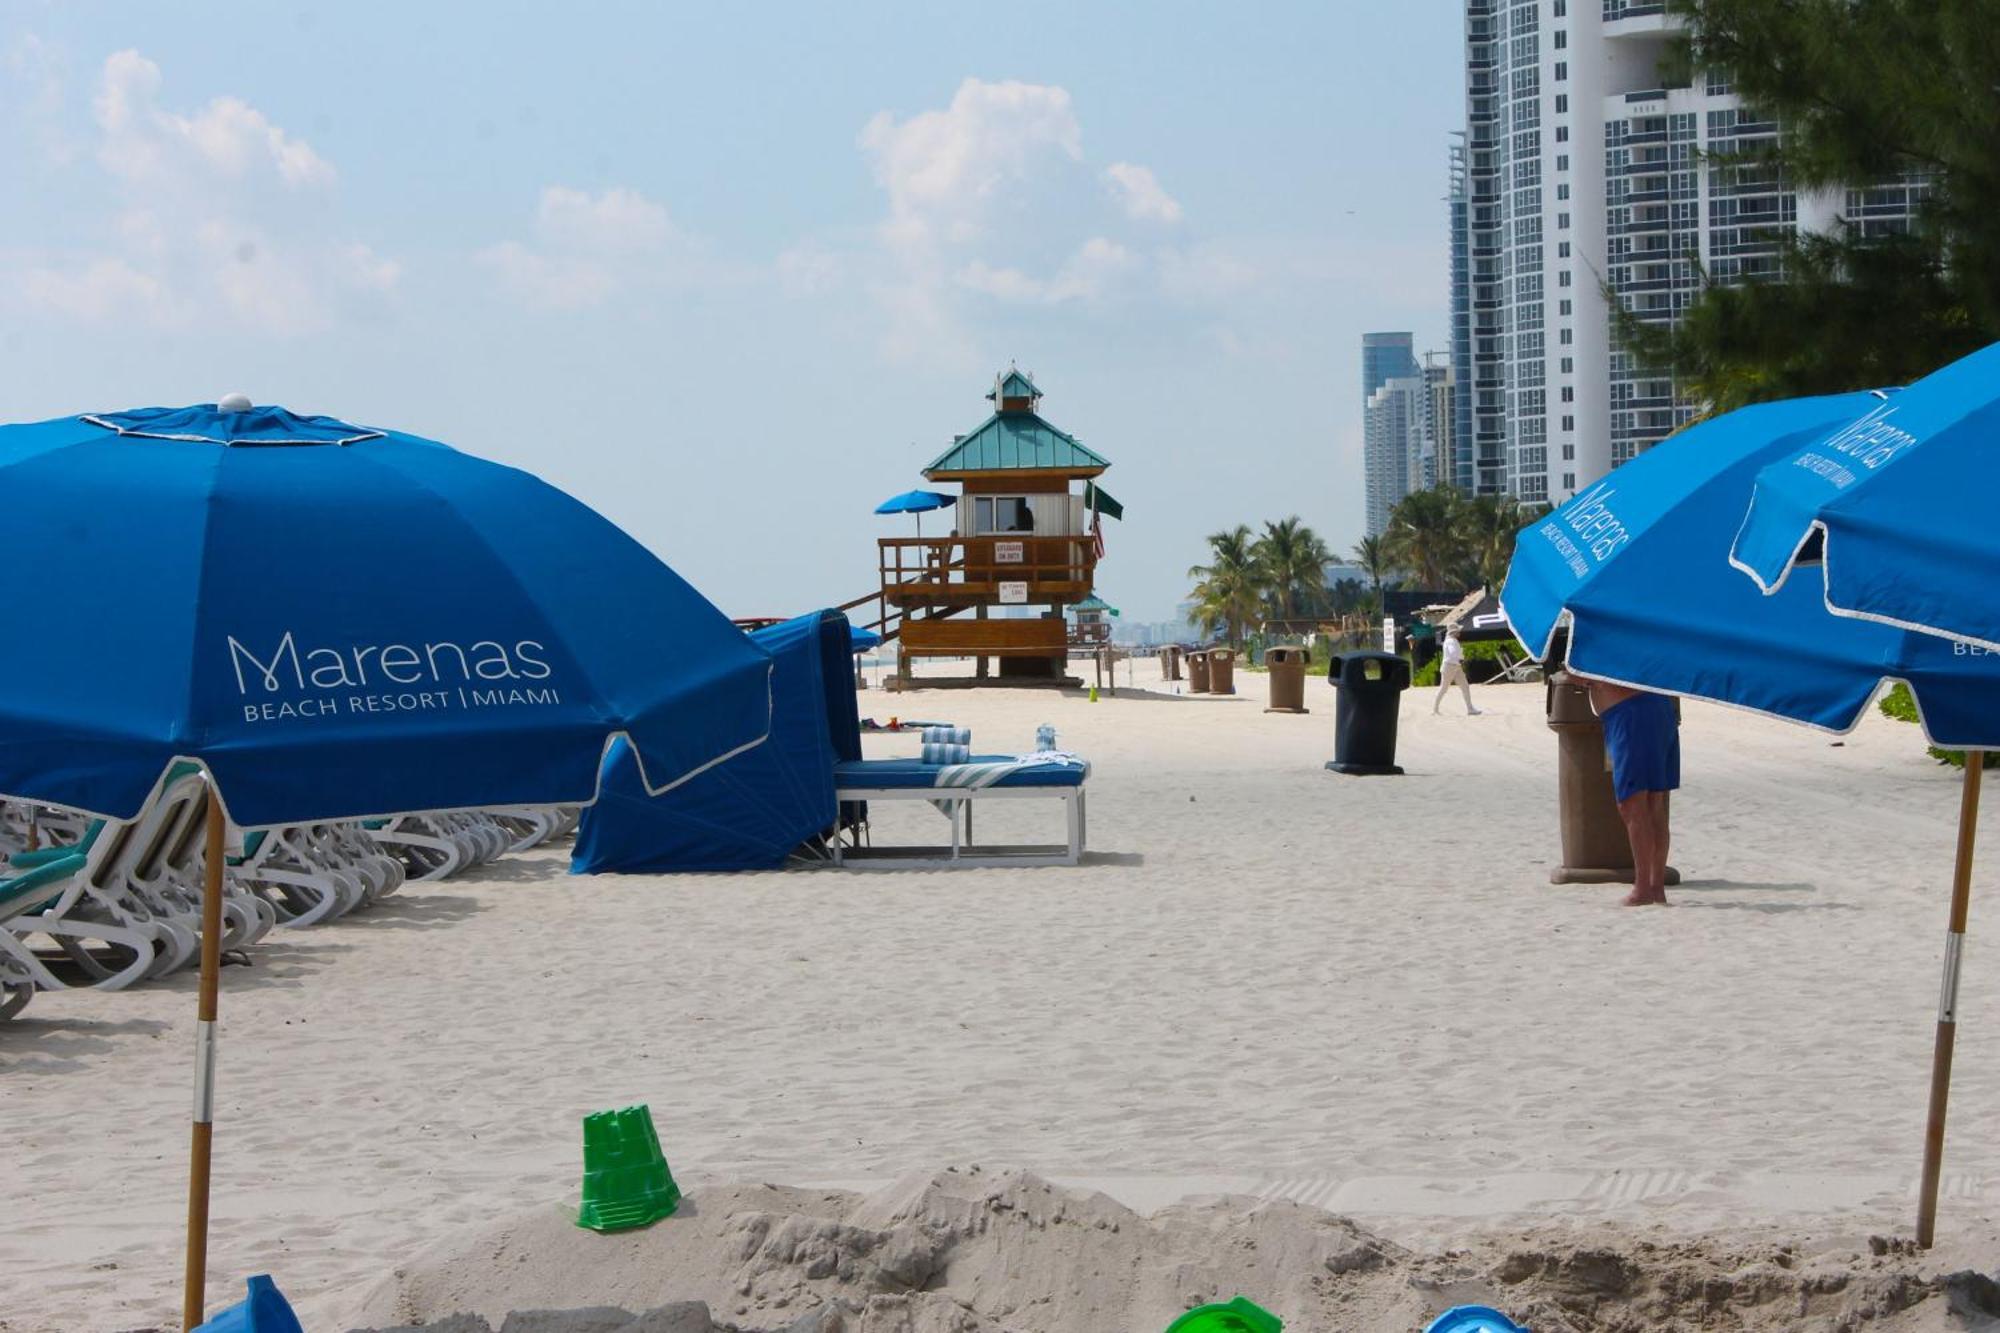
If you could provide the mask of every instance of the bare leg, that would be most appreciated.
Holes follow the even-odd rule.
[[[1655,825],[1659,867],[1659,883],[1664,894],[1666,868],[1670,859],[1670,804],[1671,794],[1667,792],[1650,793],[1654,799]]]
[[[1634,886],[1632,892],[1622,903],[1627,906],[1664,905],[1665,897],[1653,804],[1654,793],[1640,792],[1619,803],[1619,812],[1627,830],[1634,860]]]

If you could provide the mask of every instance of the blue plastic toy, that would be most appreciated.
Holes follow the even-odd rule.
[[[1531,1333],[1523,1326],[1517,1324],[1504,1314],[1490,1307],[1481,1305],[1463,1305],[1445,1311],[1428,1326],[1424,1333]]]
[[[269,1275],[255,1275],[247,1280],[248,1293],[245,1300],[221,1311],[197,1327],[194,1333],[304,1333],[291,1307]]]

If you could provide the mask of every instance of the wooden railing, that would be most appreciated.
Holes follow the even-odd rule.
[[[1079,600],[1090,594],[1096,552],[1090,536],[1018,536],[877,539],[882,601],[906,608],[1001,604],[1002,584],[1024,584],[1024,604],[1059,604]]]
[[[877,591],[838,605],[834,609],[848,614],[852,625],[878,633],[885,641],[896,637],[900,628],[901,610],[889,608],[882,594]],[[861,614],[856,614],[857,608],[872,607],[874,611],[874,619],[867,619]]]

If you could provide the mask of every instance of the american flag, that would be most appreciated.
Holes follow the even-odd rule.
[[[1101,562],[1105,557],[1105,545],[1102,533],[1101,522],[1101,517],[1093,505],[1091,527],[1091,535],[1095,559]]]

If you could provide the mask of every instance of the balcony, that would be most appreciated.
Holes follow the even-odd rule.
[[[1091,537],[1022,534],[969,537],[878,539],[881,597],[887,603],[907,610],[925,606],[937,613],[970,606],[1060,604],[1081,600],[1091,593],[1096,551]]]

